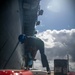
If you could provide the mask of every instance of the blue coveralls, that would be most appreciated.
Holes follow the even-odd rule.
[[[33,60],[35,57],[37,51],[39,50],[41,55],[41,59],[43,67],[46,67],[47,71],[51,71],[50,70],[47,58],[44,51],[44,42],[40,39],[36,37],[30,36],[28,38],[27,36],[25,43],[24,41],[25,45],[25,54],[27,57],[27,58],[26,62],[25,67],[29,66],[32,67],[33,63],[32,65]]]

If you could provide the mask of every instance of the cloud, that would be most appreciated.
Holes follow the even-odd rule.
[[[47,56],[49,60],[57,58],[65,58],[68,53],[70,57],[74,62],[75,60],[75,29],[68,30],[64,29],[62,30],[48,30],[38,33],[36,36],[43,40],[45,44],[45,51]],[[39,54],[38,52],[37,57]]]
[[[46,68],[44,66],[43,68],[40,60],[36,60],[33,65],[33,69],[42,70],[46,70]],[[75,62],[69,62],[69,71],[73,71],[72,72],[74,71],[75,73]],[[51,70],[54,70],[54,61],[52,60],[50,60],[49,65]],[[37,64],[37,65],[36,66],[36,64]]]
[[[43,65],[42,64],[40,60],[36,60],[36,63],[34,60],[33,68],[35,69],[42,70],[46,70],[46,68],[41,66]],[[50,69],[53,70],[54,68],[53,69],[54,65],[54,61],[51,60],[49,63]],[[36,66],[36,64],[37,64],[37,65]]]

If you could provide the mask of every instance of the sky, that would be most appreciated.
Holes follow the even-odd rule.
[[[36,36],[43,40],[45,44],[45,52],[47,56],[49,63],[50,66],[53,70],[53,64],[54,66],[53,61],[55,59],[67,59],[67,54],[69,55],[70,63],[70,69],[75,71],[75,67],[74,69],[75,63],[75,39],[74,41],[75,35],[75,0],[41,0],[40,5],[41,9],[45,10],[44,11],[43,15],[38,17],[38,21],[39,19],[40,21],[41,22],[39,26],[36,27],[36,29],[38,32]],[[41,69],[42,67],[42,65],[40,61],[40,56],[39,51],[36,56],[37,60],[36,63],[38,64],[37,66],[35,65],[35,61],[34,64],[37,68],[38,67],[40,66]]]
[[[39,19],[41,23],[39,27],[38,25],[37,28],[39,31],[44,31],[48,29],[53,30],[54,29],[58,30],[63,29],[70,29],[75,28],[75,9],[74,5],[75,7],[74,3],[75,5],[75,0],[41,0],[40,5],[41,9],[45,10],[44,11],[43,15],[38,18],[38,21]]]

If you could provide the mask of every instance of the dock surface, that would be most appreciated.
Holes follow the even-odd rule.
[[[54,75],[54,71],[51,71],[51,74],[47,74],[47,72],[46,71],[36,70],[32,70],[33,74],[34,75]]]

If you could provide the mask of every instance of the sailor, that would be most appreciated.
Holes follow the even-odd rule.
[[[25,67],[32,67],[33,63],[33,61],[35,58],[37,51],[39,50],[41,55],[41,59],[43,67],[46,67],[47,72],[50,73],[50,70],[47,58],[44,51],[44,42],[40,39],[34,36],[27,36],[23,34],[21,35],[20,35],[18,39],[19,39],[20,42],[25,44],[25,50],[26,60],[27,58],[25,65]]]

